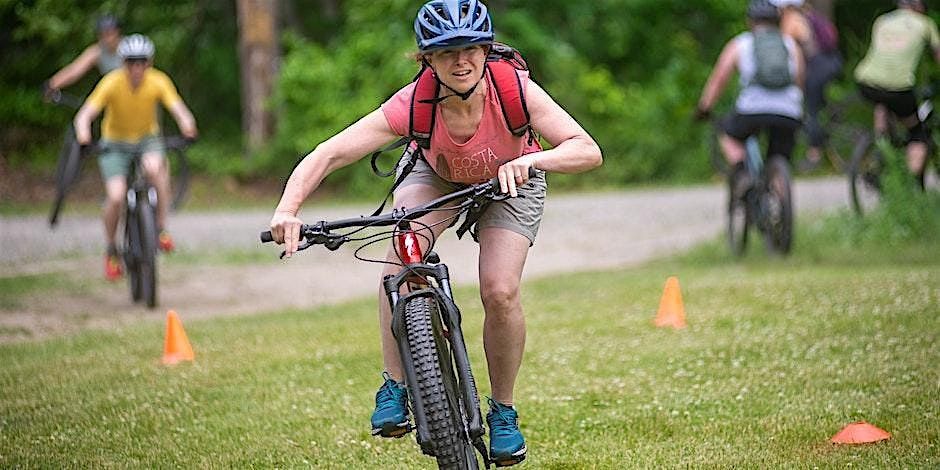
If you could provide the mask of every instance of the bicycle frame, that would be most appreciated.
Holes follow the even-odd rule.
[[[732,252],[737,256],[742,255],[746,246],[748,227],[753,226],[759,230],[769,250],[782,254],[789,253],[792,236],[792,212],[790,188],[789,166],[785,159],[779,156],[772,156],[765,162],[760,150],[759,140],[755,135],[745,141],[746,154],[743,163],[752,185],[742,197],[736,197],[734,174],[729,175],[729,218],[728,233]],[[782,181],[785,187],[776,187],[772,181]]]

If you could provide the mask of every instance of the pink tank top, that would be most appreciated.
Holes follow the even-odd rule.
[[[460,183],[479,183],[495,177],[499,166],[522,155],[542,150],[537,140],[527,146],[528,134],[518,138],[509,131],[498,100],[498,94],[493,92],[494,88],[487,74],[488,91],[484,105],[483,116],[474,134],[466,143],[458,144],[451,137],[444,122],[440,105],[436,109],[435,121],[430,148],[424,151],[425,159],[438,175],[448,181]],[[406,137],[409,133],[410,105],[415,83],[411,83],[394,94],[389,100],[382,104],[381,108],[392,130],[399,135]],[[523,88],[528,84],[528,71],[518,71]]]

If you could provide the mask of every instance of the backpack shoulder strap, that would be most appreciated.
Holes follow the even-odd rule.
[[[530,126],[530,116],[526,105],[522,82],[517,73],[517,68],[509,62],[503,60],[487,61],[487,70],[499,99],[502,112],[508,128],[512,134],[518,137],[526,134]]]
[[[436,101],[441,85],[434,75],[433,70],[425,64],[417,76],[410,109],[409,126],[411,138],[417,142],[419,146],[426,149],[430,148],[430,139],[436,116]]]
[[[486,70],[498,96],[502,112],[508,128],[514,136],[522,136],[530,131],[530,116],[526,105],[522,81],[517,74],[517,70],[528,70],[527,64],[518,51],[504,44],[494,43],[486,62]],[[435,124],[437,99],[441,85],[431,68],[425,64],[416,76],[414,92],[412,98],[409,122],[410,136],[421,148],[430,149],[431,134]]]
[[[518,50],[501,43],[494,43],[487,59],[487,70],[499,99],[502,112],[509,130],[516,136],[521,136],[530,130],[530,116],[526,104],[522,82],[517,72],[518,70],[528,71],[528,65]]]

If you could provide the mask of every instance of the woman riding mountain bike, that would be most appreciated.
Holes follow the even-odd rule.
[[[284,244],[286,257],[297,251],[302,221],[296,216],[302,204],[328,174],[355,161],[402,136],[416,141],[408,147],[423,157],[399,164],[399,180],[393,196],[395,207],[414,207],[467,184],[498,178],[501,190],[512,197],[490,204],[476,221],[474,234],[480,246],[479,265],[481,296],[485,313],[483,337],[492,395],[488,417],[491,458],[499,465],[511,465],[524,460],[527,450],[518,422],[513,393],[525,343],[525,324],[520,298],[521,276],[529,247],[534,243],[543,209],[546,186],[544,172],[576,173],[599,166],[602,160],[600,148],[585,130],[522,70],[515,71],[519,99],[524,101],[528,122],[522,129],[511,129],[502,107],[511,105],[495,84],[497,80],[487,56],[495,49],[493,23],[485,5],[476,0],[431,0],[421,7],[414,23],[419,63],[433,78],[436,91],[432,99],[416,101],[435,103],[426,117],[430,132],[415,132],[413,116],[424,109],[412,104],[419,83],[408,84],[378,108],[318,146],[300,162],[291,175],[270,224],[274,241]],[[374,434],[397,438],[411,429],[398,347],[390,329],[391,313],[381,285],[379,306],[385,381],[376,395],[376,407],[370,423]],[[428,240],[437,239],[447,227],[436,223],[452,215],[446,211],[429,214],[415,221],[423,253]],[[382,276],[396,274],[401,267],[386,265]],[[544,151],[533,133],[539,135],[553,147]],[[393,263],[398,257],[391,246],[385,258]],[[540,170],[530,179],[529,168]]]

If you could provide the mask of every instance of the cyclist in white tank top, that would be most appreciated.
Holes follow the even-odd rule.
[[[703,90],[696,112],[696,117],[702,119],[707,117],[736,70],[739,74],[741,90],[736,100],[734,111],[722,120],[719,139],[724,156],[732,167],[741,167],[746,153],[744,142],[751,136],[765,130],[770,134],[768,155],[781,155],[789,159],[795,143],[795,132],[801,125],[802,107],[803,59],[800,49],[792,39],[784,36],[782,40],[787,52],[787,67],[790,75],[781,86],[770,87],[760,84],[756,78],[758,66],[755,54],[755,34],[779,33],[779,9],[768,0],[751,0],[747,12],[750,31],[741,33],[726,44]]]
[[[99,18],[96,23],[97,42],[87,47],[77,58],[57,72],[44,84],[44,93],[47,98],[64,88],[78,81],[96,65],[102,75],[122,66],[122,61],[117,55],[117,48],[122,38],[120,23],[114,16],[104,15]]]

